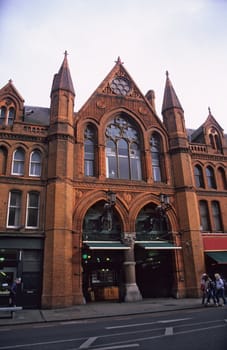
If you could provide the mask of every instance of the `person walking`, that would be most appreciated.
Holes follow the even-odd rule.
[[[213,281],[208,275],[208,281],[207,294],[207,298],[206,305],[209,305],[210,303],[210,299],[212,299],[214,304],[214,305],[218,306],[218,303],[216,297],[216,288],[215,281]]]
[[[12,284],[10,288],[9,302],[9,306],[16,306],[17,298],[18,285],[21,283],[21,278],[16,278]]]
[[[202,276],[201,281],[202,299],[202,304],[209,305],[210,301],[210,299],[212,299],[214,303],[214,305],[217,305],[217,303],[215,295],[215,284],[209,276],[205,273]]]
[[[222,306],[226,305],[225,290],[224,286],[224,282],[219,273],[215,273],[215,279],[216,293],[216,297],[218,305],[221,306],[222,304]],[[223,304],[220,303],[220,299],[224,300],[223,301]]]

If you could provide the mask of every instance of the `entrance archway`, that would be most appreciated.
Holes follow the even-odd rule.
[[[120,218],[114,208],[108,208],[105,201],[100,201],[88,209],[84,219],[83,228],[82,266],[83,270],[83,294],[86,301],[116,300],[121,299],[121,293],[123,273],[122,265],[124,258],[124,250],[129,248],[121,242],[122,232],[122,227]]]
[[[164,211],[160,212],[161,207],[151,203],[142,208],[137,217],[136,224],[135,261],[136,259],[136,281],[141,293],[144,298],[163,297],[167,297],[172,296],[172,292],[174,284],[174,273],[175,263],[173,251],[176,248],[173,243],[170,228],[170,224],[167,216]]]

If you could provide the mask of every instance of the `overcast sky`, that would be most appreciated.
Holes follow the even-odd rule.
[[[118,56],[124,61],[124,66],[144,95],[151,89],[155,91],[157,113],[162,120],[161,109],[167,70],[185,113],[186,128],[197,128],[207,119],[209,106],[213,115],[227,134],[227,0],[59,0],[0,0],[0,87],[2,87],[11,79],[27,105],[50,107],[50,92],[54,74],[58,71],[63,60],[65,50],[69,52],[68,60],[76,94],[75,111],[79,110],[113,67]]]

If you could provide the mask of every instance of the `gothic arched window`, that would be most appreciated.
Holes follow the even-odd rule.
[[[209,214],[207,201],[201,200],[199,203],[200,213],[201,229],[202,231],[206,231],[210,232],[211,230],[210,219]]]
[[[24,168],[25,154],[23,149],[19,148],[14,152],[13,156],[12,173],[14,175],[24,175]]]
[[[217,232],[223,231],[221,216],[220,206],[218,201],[212,201],[211,205],[213,220],[214,227],[214,231]]]
[[[10,107],[8,113],[8,123],[6,124],[11,125],[13,125],[13,123],[15,116],[15,109],[12,107]]]
[[[4,175],[6,174],[7,160],[7,149],[4,147],[0,147],[0,175]]]
[[[221,152],[222,150],[221,141],[220,136],[216,129],[212,127],[209,131],[209,137],[210,143],[213,149],[217,151],[217,152]]]
[[[116,116],[108,125],[106,129],[106,161],[107,177],[112,178],[118,179],[142,180],[141,162],[141,158],[140,141],[138,130],[128,118],[120,116]]]
[[[163,177],[162,160],[162,143],[161,138],[159,134],[155,132],[156,133],[153,133],[150,140],[151,152],[152,170],[153,174],[153,178],[154,182],[162,182],[164,181]]]
[[[216,184],[214,172],[213,168],[210,166],[209,165],[206,169],[207,184],[209,188],[213,188],[214,189],[216,188]]]
[[[41,155],[40,151],[36,150],[32,152],[30,158],[29,171],[29,175],[32,176],[41,176]]]
[[[3,125],[5,122],[6,114],[7,110],[5,106],[1,106],[3,107],[0,107],[0,125]]]
[[[96,137],[96,133],[94,127],[91,125],[87,125],[84,134],[84,175],[87,176],[95,176],[95,172],[96,168],[95,163],[95,146],[97,142]]]
[[[225,170],[221,167],[219,167],[217,172],[218,180],[218,187],[223,190],[226,190],[227,188],[227,184]]]
[[[15,108],[11,106],[12,107],[6,106],[1,106],[0,109],[0,125],[12,125],[15,117]],[[12,103],[8,103],[11,105],[12,105]]]
[[[200,165],[196,165],[194,168],[194,176],[197,189],[198,188],[204,188],[204,182],[202,169]]]

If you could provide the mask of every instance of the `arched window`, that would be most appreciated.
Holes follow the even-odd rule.
[[[87,126],[84,133],[84,175],[87,176],[95,176],[95,172],[96,168],[95,165],[95,151],[96,137],[96,133],[94,127],[90,125],[87,125]]]
[[[207,202],[203,200],[202,200],[199,202],[200,212],[201,230],[210,232],[211,230],[210,219],[209,215],[208,206]]]
[[[211,206],[212,210],[212,214],[214,226],[214,231],[217,232],[223,231],[223,229],[221,217],[220,206],[218,201],[212,201]]]
[[[216,129],[212,127],[209,131],[209,135],[210,143],[213,149],[217,151],[217,152],[221,152],[222,150],[221,141],[220,136]]]
[[[9,107],[4,106],[0,107],[0,125],[12,125],[15,117],[15,108],[13,107]]]
[[[0,147],[0,175],[4,175],[6,174],[7,160],[7,151],[5,147]]]
[[[41,176],[41,155],[40,151],[36,150],[32,152],[30,156],[29,173],[30,176],[37,176],[37,177]]]
[[[194,168],[194,176],[197,189],[198,188],[203,188],[205,187],[204,184],[203,174],[201,166],[197,165]]]
[[[31,228],[37,228],[39,225],[39,193],[35,192],[31,192],[27,194],[27,199],[26,218],[26,227]]]
[[[13,123],[15,116],[15,109],[12,107],[10,107],[8,113],[8,125],[13,125]]]
[[[206,169],[207,184],[209,188],[214,188],[214,189],[216,188],[216,184],[214,172],[213,168],[210,166],[209,165]]]
[[[6,113],[7,110],[5,106],[1,106],[3,107],[0,107],[0,125],[3,125],[5,123]]]
[[[21,192],[19,191],[12,191],[9,193],[8,212],[7,223],[7,227],[19,227],[21,224],[20,220],[21,210]]]
[[[25,154],[23,150],[24,149],[18,148],[14,153],[13,157],[12,174],[15,175],[24,175],[24,166]]]
[[[152,166],[153,178],[155,182],[162,182],[163,180],[163,174],[161,161],[162,153],[162,144],[160,135],[157,133],[153,133],[150,141],[151,149],[151,156]]]
[[[119,116],[112,120],[109,124],[106,129],[106,161],[107,177],[112,178],[126,179],[135,180],[142,180],[141,161],[140,141],[137,128],[131,123],[128,118]]]
[[[221,188],[219,189],[226,190],[227,188],[227,184],[225,170],[221,167],[219,167],[217,172],[218,178],[218,186]]]

